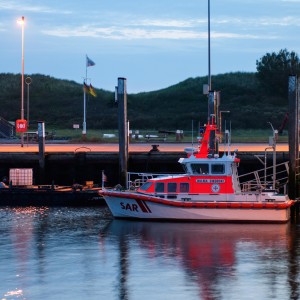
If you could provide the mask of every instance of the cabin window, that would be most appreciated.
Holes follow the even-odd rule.
[[[169,183],[168,184],[168,192],[171,193],[176,193],[177,184],[175,183],[171,183],[173,182]]]
[[[193,174],[208,174],[209,172],[209,165],[207,164],[191,164],[191,166]]]
[[[224,174],[225,172],[225,165],[223,164],[212,164],[211,167],[211,173],[214,174]]]
[[[147,182],[141,186],[140,189],[140,190],[144,190],[145,191],[149,189],[152,185],[152,182]]]
[[[189,191],[189,183],[180,183],[180,192],[183,193],[188,193]]]
[[[156,193],[160,193],[164,192],[164,183],[162,182],[157,182],[155,185],[155,191]]]

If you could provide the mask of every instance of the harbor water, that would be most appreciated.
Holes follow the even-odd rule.
[[[300,227],[296,224],[227,224],[148,222],[113,220],[107,206],[88,208],[70,208],[64,207],[46,208],[27,207],[21,208],[0,208],[0,300],[23,299],[33,300],[62,299],[173,299],[281,299],[300,299]]]

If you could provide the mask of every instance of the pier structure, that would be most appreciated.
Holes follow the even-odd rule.
[[[101,182],[101,172],[104,170],[108,180],[107,185],[112,186],[119,183],[119,148],[117,144],[106,146],[84,147],[76,145],[67,145],[65,150],[63,145],[59,146],[55,146],[56,151],[49,151],[46,143],[44,157],[44,178],[39,177],[40,163],[40,157],[36,144],[35,151],[23,152],[19,152],[20,147],[16,147],[14,152],[14,147],[7,147],[10,151],[4,152],[0,144],[0,177],[7,176],[10,168],[33,168],[34,184],[49,184],[70,185],[74,183],[83,183],[87,181]],[[170,145],[163,144],[154,146],[160,151],[153,151],[153,147],[149,143],[143,146],[133,145],[137,147],[130,147],[128,158],[128,169],[133,172],[179,173],[183,171],[178,161],[180,157],[185,157],[186,153],[183,150],[186,144]],[[240,168],[245,174],[251,170],[262,168],[261,163],[256,156],[266,156],[267,165],[271,166],[273,157],[271,151],[265,153],[266,143],[260,146],[248,144],[240,147],[236,144],[232,147],[241,148],[237,154],[241,160]],[[289,160],[289,154],[287,145],[277,145],[276,160],[278,164]],[[222,144],[220,150],[222,154]]]

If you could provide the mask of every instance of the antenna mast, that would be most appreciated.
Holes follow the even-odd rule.
[[[210,0],[208,0],[208,83],[209,91],[213,90],[212,89],[211,80],[211,63],[210,46]]]

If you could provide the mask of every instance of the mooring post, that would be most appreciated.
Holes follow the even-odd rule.
[[[299,148],[299,134],[298,127],[299,125],[298,106],[297,87],[298,83],[297,76],[289,76],[288,89],[289,111],[288,137],[289,147],[289,183],[288,194],[291,199],[296,199],[299,194],[299,187],[297,181],[296,175],[298,166]]]
[[[44,179],[45,165],[45,125],[43,121],[38,121],[38,136],[39,154],[39,158],[40,176],[40,181],[42,181],[42,183]]]
[[[118,110],[118,117],[119,139],[119,153],[120,175],[120,183],[123,187],[128,188],[127,176],[128,154],[128,138],[127,107],[127,99],[126,82],[126,78],[118,78],[117,94]]]

